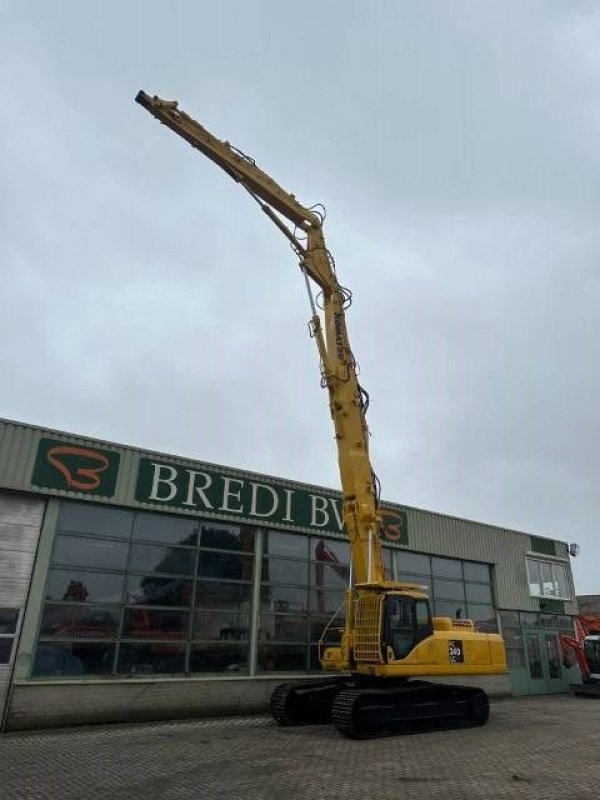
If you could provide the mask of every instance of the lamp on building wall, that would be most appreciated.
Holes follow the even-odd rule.
[[[580,549],[580,545],[576,543],[570,543],[568,549],[569,555],[573,557],[577,557],[579,555]]]

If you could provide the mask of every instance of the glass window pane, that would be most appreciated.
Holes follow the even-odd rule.
[[[538,596],[542,595],[541,580],[540,562],[530,559],[526,559],[529,581],[529,588],[531,596]]]
[[[490,568],[488,564],[484,564],[465,561],[463,564],[464,574],[465,580],[490,583]]]
[[[349,580],[350,570],[349,566],[334,563],[330,563],[322,561],[310,564],[310,579],[311,585],[324,588],[342,590],[346,590]]]
[[[213,581],[199,581],[196,586],[196,596],[195,603],[197,607],[202,608],[238,609],[249,610],[252,592],[252,588],[251,584],[245,583],[232,583]]]
[[[266,644],[262,643],[258,645],[257,664],[259,672],[281,672],[285,671],[302,672],[307,672],[307,666],[308,646],[304,646],[284,644]]]
[[[189,626],[189,612],[174,610],[156,610],[127,608],[125,612],[123,631],[123,636],[127,638],[177,640],[187,638]]]
[[[208,645],[193,643],[190,650],[190,673],[248,673],[248,646],[235,644],[212,644]]]
[[[432,579],[425,576],[405,573],[399,573],[397,579],[400,582],[415,584],[424,587],[425,592],[426,592],[430,598],[432,595]]]
[[[496,615],[493,606],[487,605],[481,605],[469,603],[468,606],[468,613],[467,617],[475,622],[492,622],[496,625]]]
[[[194,550],[176,547],[162,547],[157,545],[143,544],[134,544],[131,548],[128,570],[132,571],[165,573],[176,575],[193,575],[194,571],[196,554]]]
[[[265,554],[287,557],[291,557],[303,559],[309,559],[309,537],[298,534],[291,534],[275,531],[269,531],[264,540],[264,550]]]
[[[318,642],[327,628],[325,635],[325,641],[327,645],[339,645],[341,641],[341,636],[344,625],[344,616],[342,612],[332,621],[331,615],[319,616],[311,615],[309,619],[309,636],[311,642]]]
[[[0,665],[5,665],[10,663],[13,641],[14,641],[13,637],[8,637],[4,638],[0,638]]]
[[[40,636],[46,638],[66,639],[81,638],[96,639],[113,638],[117,636],[119,621],[119,609],[115,607],[92,606],[82,605],[56,605],[48,603],[44,609],[40,630]]]
[[[306,615],[283,614],[261,614],[258,636],[259,640],[293,641],[298,642],[305,642],[308,638],[308,619]]]
[[[19,615],[19,609],[13,608],[0,608],[0,634],[15,634]]]
[[[507,666],[511,668],[525,668],[525,657],[523,648],[515,648],[515,649],[506,647]]]
[[[201,550],[199,554],[197,573],[199,577],[208,578],[219,578],[225,580],[244,580],[251,581],[253,577],[253,556],[233,552],[227,553],[223,553],[207,550]]]
[[[546,654],[550,679],[562,678],[560,663],[558,639],[557,635],[544,635]]]
[[[133,512],[97,505],[61,501],[57,529],[61,531],[68,531],[78,533],[87,533],[111,536],[129,539],[131,532],[133,517]]]
[[[154,542],[162,542],[166,544],[177,544],[189,546],[197,545],[199,522],[194,518],[178,517],[162,514],[157,514],[138,512],[135,516],[133,531],[133,539]]]
[[[466,583],[466,594],[468,602],[476,602],[492,604],[492,594],[490,585],[474,584]]]
[[[249,639],[250,621],[248,610],[244,611],[239,609],[221,610],[202,608],[195,611],[193,635],[197,639],[222,641],[237,641]]]
[[[431,572],[430,556],[426,555],[403,551],[394,551],[394,558],[396,569],[398,573],[411,573],[429,576]]]
[[[128,604],[188,607],[192,604],[193,588],[192,581],[175,578],[158,577],[153,575],[147,576],[136,576],[132,575],[127,578],[126,595],[126,600]]]
[[[432,557],[432,570],[434,576],[447,577],[459,579],[462,579],[462,565],[461,561],[444,558]]]
[[[310,610],[320,613],[328,613],[332,614],[336,612],[339,607],[344,605],[345,594],[343,590],[333,591],[329,591],[318,589],[310,589]]]
[[[567,588],[566,571],[565,566],[561,564],[553,564],[553,575],[557,596],[563,598],[569,598],[569,593]]]
[[[310,556],[312,561],[323,561],[327,563],[348,565],[350,562],[350,552],[349,543],[344,541],[315,537],[311,537],[310,542],[311,554]]]
[[[32,675],[36,677],[53,677],[87,675],[106,675],[112,673],[113,664],[116,645],[108,643],[94,643],[77,641],[70,643],[39,642],[36,652]]]
[[[545,596],[552,596],[556,594],[555,588],[552,575],[552,565],[547,562],[540,562],[542,589],[542,594]]]
[[[309,583],[309,562],[277,558],[263,558],[261,581],[266,582],[305,585]]]
[[[89,572],[83,570],[68,570],[53,568],[49,574],[46,590],[46,599],[58,601],[92,602],[103,603],[121,603],[123,598],[124,574],[113,573]]]
[[[261,588],[261,610],[286,611],[303,611],[307,610],[308,604],[308,589],[294,586],[263,585]]]
[[[436,579],[434,581],[434,593],[436,599],[456,600],[463,604],[464,604],[465,594],[464,584],[462,582]]]
[[[503,626],[520,626],[519,611],[508,611],[504,610],[500,612],[500,616],[501,622]]]
[[[254,531],[248,526],[239,526],[206,522],[201,525],[200,545],[204,548],[212,548],[238,551],[253,552],[254,546]]]
[[[465,619],[467,619],[466,608],[465,602],[445,600],[436,600],[434,603],[434,615],[438,616]]]
[[[525,627],[539,627],[539,614],[535,612],[520,612],[521,625]]]
[[[55,540],[53,554],[53,563],[58,564],[91,567],[95,567],[107,570],[112,569],[121,570],[125,569],[129,546],[128,542],[122,542],[65,535],[58,535]]]
[[[186,646],[172,643],[165,644],[161,643],[132,644],[128,643],[120,645],[117,671],[122,674],[138,674],[142,675],[155,674],[179,674],[184,672],[185,666],[185,654]]]
[[[531,634],[526,636],[530,675],[532,679],[544,679],[540,644],[538,634]]]

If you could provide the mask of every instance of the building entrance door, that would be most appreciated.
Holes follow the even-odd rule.
[[[547,630],[526,629],[524,633],[526,658],[528,671],[529,694],[543,694],[564,692],[568,690],[568,684],[566,679],[563,675],[558,634]]]

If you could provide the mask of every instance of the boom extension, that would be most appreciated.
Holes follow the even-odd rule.
[[[301,269],[321,288],[323,295],[324,331],[314,305],[310,332],[315,338],[321,362],[322,379],[329,392],[330,409],[334,424],[344,501],[343,516],[352,551],[356,583],[379,583],[385,580],[381,548],[381,519],[374,475],[368,453],[368,432],[362,391],[357,378],[355,360],[350,347],[344,314],[352,295],[338,283],[332,258],[324,241],[321,215],[301,205],[292,194],[285,191],[250,159],[230,144],[215,137],[199,123],[179,109],[176,101],[167,101],[140,91],[135,100],[154,116],[220,167],[237,182],[243,185],[291,243],[299,258]],[[303,231],[306,242],[301,242],[275,212],[281,215]]]

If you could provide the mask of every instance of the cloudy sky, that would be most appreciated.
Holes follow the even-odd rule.
[[[270,0],[155,2],[5,0],[0,11],[0,273],[0,416],[333,487],[339,485],[331,424],[306,323],[310,312],[301,277],[287,243],[236,184],[133,102],[138,89],[172,99],[217,135],[238,145],[306,205],[321,201],[328,207],[326,232],[341,282],[355,291],[348,329],[371,398],[372,456],[385,499],[581,543],[581,554],[574,564],[578,593],[600,593],[600,401],[600,192],[600,8],[596,2],[482,0],[374,2],[308,0],[301,5]]]

